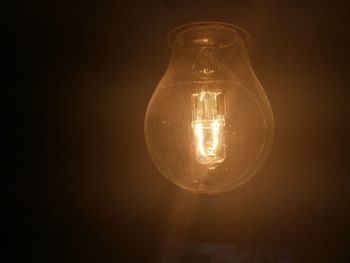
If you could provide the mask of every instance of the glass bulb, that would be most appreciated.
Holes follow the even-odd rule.
[[[215,22],[199,22],[185,25],[174,30],[169,35],[169,41],[172,47],[172,53],[169,65],[163,77],[153,95],[147,109],[145,121],[145,136],[148,149],[152,159],[162,174],[181,188],[198,193],[207,193],[211,194],[230,190],[239,186],[252,177],[261,167],[266,159],[272,144],[274,129],[273,117],[271,107],[267,97],[253,72],[244,44],[238,32],[238,27],[230,24]]]

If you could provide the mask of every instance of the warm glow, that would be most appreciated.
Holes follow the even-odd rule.
[[[218,110],[218,97],[221,93],[207,92],[200,92],[202,93],[192,95],[193,117],[192,128],[193,126],[195,151],[196,159],[199,163],[211,165],[224,161],[225,157],[225,149],[223,129],[224,125],[224,117]]]

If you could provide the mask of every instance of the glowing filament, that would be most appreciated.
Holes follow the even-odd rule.
[[[194,135],[195,153],[197,161],[202,164],[208,164],[210,165],[222,162],[226,158],[223,128],[225,124],[224,119],[224,102],[222,93],[206,92],[200,92],[202,93],[192,95],[192,107],[193,113],[192,120],[192,124]]]

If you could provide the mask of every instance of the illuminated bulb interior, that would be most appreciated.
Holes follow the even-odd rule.
[[[197,94],[192,94],[192,124],[194,139],[196,160],[201,164],[212,165],[223,162],[226,156],[224,137],[224,131],[223,129],[225,124],[224,115],[224,96],[219,92],[212,92],[204,91]]]

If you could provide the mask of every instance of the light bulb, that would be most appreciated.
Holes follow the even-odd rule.
[[[253,71],[243,42],[238,32],[239,28],[234,25],[217,22],[200,22],[185,25],[174,30],[169,35],[169,41],[172,47],[171,59],[168,67],[153,95],[147,109],[145,121],[145,137],[150,156],[162,174],[174,183],[182,188],[193,192],[213,194],[230,190],[239,186],[248,180],[261,168],[267,157],[273,141],[274,127],[272,111],[267,96],[258,81]]]

